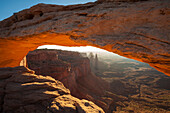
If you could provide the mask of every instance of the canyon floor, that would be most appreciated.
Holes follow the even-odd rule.
[[[66,51],[51,49],[40,49],[28,53],[27,58],[27,64],[30,69],[35,70],[35,74],[40,74],[44,76],[50,76],[62,82],[65,87],[69,89],[72,95],[80,99],[85,99],[93,102],[104,110],[104,112],[111,113],[118,113],[122,112],[129,113],[141,113],[139,112],[148,113],[170,113],[170,77],[162,73],[151,67],[147,64],[134,60],[108,53],[80,53],[76,52]]]
[[[66,5],[59,5],[45,4],[41,3],[13,14],[12,16],[4,20],[0,21],[0,113],[170,113],[170,35],[170,0],[99,0],[90,3],[64,6]],[[37,50],[38,46],[47,45],[76,46],[94,46],[128,58],[117,57],[103,53],[99,54],[93,53],[84,53],[56,50],[51,50],[45,49]]]
[[[26,57],[21,61],[21,65],[25,65],[26,67],[22,66],[11,68],[9,67],[0,69],[0,106],[0,112],[5,113],[58,113],[116,113],[170,113],[170,77],[158,71],[147,64],[123,57],[114,56],[113,54],[100,53],[83,53],[50,49],[38,49],[40,50],[30,51]]]
[[[111,112],[112,111],[116,113],[125,112],[129,113],[130,112],[141,113],[139,112],[146,113],[169,113],[170,111],[170,77],[164,74],[149,66],[148,64],[144,63],[134,60],[123,57],[118,57],[112,54],[105,54],[97,53],[99,59],[98,68],[97,70],[93,69],[91,70],[94,70],[95,75],[99,76],[103,79],[110,83],[110,93],[119,97],[126,98],[125,100],[117,100],[113,105],[115,106],[109,111]]]

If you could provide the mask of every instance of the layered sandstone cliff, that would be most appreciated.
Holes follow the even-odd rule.
[[[107,82],[96,76],[91,72],[89,59],[81,56],[81,54],[77,52],[66,51],[58,50],[41,49],[29,52],[27,56],[26,56],[28,68],[34,70],[36,74],[40,74],[46,76],[50,76],[62,82],[70,91],[72,95],[81,99],[87,99],[92,101],[101,107],[106,111],[109,107],[109,102],[111,102],[112,101],[107,102],[103,99],[101,98],[105,96],[105,91],[109,89],[109,86]]]
[[[104,113],[104,111],[92,102],[85,100],[81,100],[70,95],[70,91],[67,88],[66,89],[62,83],[49,76],[45,76],[39,75],[34,74],[34,71],[27,69],[29,68],[21,67],[16,67],[14,68],[1,68],[0,71],[0,112],[3,113]]]
[[[169,0],[151,0],[147,1],[133,0],[98,0],[97,2],[84,4],[65,6],[59,5],[55,5],[39,4],[14,14],[14,15],[0,22],[0,67],[16,66],[20,65],[18,64],[29,51],[34,50],[39,46],[45,44],[53,44],[60,45],[75,46],[90,45],[106,49],[106,50],[117,53],[117,54],[148,63],[153,67],[164,73],[168,75],[170,74],[170,56],[169,52],[170,48],[170,35],[169,37],[170,24],[169,20],[170,14],[170,4]],[[116,1],[124,1],[122,2],[114,2]]]

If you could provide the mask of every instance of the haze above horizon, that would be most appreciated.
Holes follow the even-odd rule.
[[[66,46],[52,45],[44,45],[40,46],[36,49],[54,49],[65,50],[70,51],[85,52],[89,52],[98,53],[111,54],[119,57],[126,58],[124,57],[119,55],[108,51],[103,49],[98,48],[91,46],[87,46],[73,47]]]

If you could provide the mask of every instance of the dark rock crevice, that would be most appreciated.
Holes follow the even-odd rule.
[[[37,112],[46,113],[47,111],[51,111],[55,113],[58,112],[65,113],[68,109],[66,105],[67,102],[71,103],[69,105],[73,105],[69,108],[74,112],[76,112],[76,109],[74,109],[74,103],[76,102],[84,106],[85,108],[84,101],[85,100],[80,100],[70,95],[70,91],[64,87],[64,85],[60,82],[54,79],[49,76],[44,76],[32,74],[35,72],[24,67],[16,67],[14,68],[1,68],[0,71],[0,76],[6,76],[11,75],[11,77],[6,77],[6,79],[0,79],[0,83],[3,90],[1,90],[0,95],[0,109],[2,113],[13,113],[26,113],[26,112],[30,113]],[[95,103],[90,102],[89,104],[93,106],[91,110],[97,110],[94,112],[98,113],[99,110],[103,113],[103,110],[94,104]],[[55,103],[55,102],[59,102],[62,106],[61,105],[62,110],[60,111]],[[86,108],[85,110],[87,112],[88,112]],[[90,110],[89,107],[88,110]],[[64,103],[65,103],[65,104],[61,104]],[[99,108],[98,110],[96,109]]]

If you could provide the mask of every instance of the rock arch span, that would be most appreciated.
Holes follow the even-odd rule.
[[[0,22],[0,67],[11,67],[18,66],[20,62],[26,54],[30,51],[35,49],[41,45],[53,44],[67,46],[84,46],[89,45],[101,48],[118,54],[123,56],[144,62],[149,63],[151,66],[168,75],[170,75],[170,35],[169,37],[170,24],[169,20],[170,14],[170,4],[168,0],[164,0],[129,2],[119,3],[121,2],[114,2],[108,0],[104,1],[100,1],[85,4],[65,6],[41,4],[37,5],[14,14],[14,15]]]

